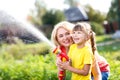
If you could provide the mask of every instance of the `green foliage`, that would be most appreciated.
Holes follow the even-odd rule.
[[[35,50],[36,49],[43,49],[48,47],[40,48],[46,45],[45,44],[45,43],[36,44],[26,45],[21,43],[21,44],[8,45],[4,44],[1,46],[0,47],[0,80],[58,80],[57,75],[57,68],[55,64],[56,58],[56,56],[52,53],[49,50],[49,54],[43,55],[41,55],[39,51]],[[107,45],[102,46],[98,46],[98,52],[107,59],[108,62],[110,66],[110,73],[109,80],[119,80],[120,78],[120,66],[119,68],[120,60],[120,54],[119,56],[120,50],[120,42],[118,39],[117,41],[113,40],[114,42],[114,43]],[[103,39],[100,38],[100,36],[97,36],[97,42],[101,42],[105,40],[105,38],[109,38],[109,35],[108,37],[102,36]],[[66,78],[66,80],[70,80],[71,76],[71,72],[67,71]],[[22,54],[21,58],[19,58],[16,56],[20,56],[20,54]],[[15,53],[16,51],[17,55]],[[34,56],[33,54],[34,51]],[[13,52],[14,54],[12,54]],[[12,55],[16,55],[14,56]],[[15,48],[16,47],[18,48]]]
[[[52,53],[52,56],[51,53],[45,56],[41,56],[43,55],[39,56],[39,55],[34,56],[30,54],[26,56],[23,56],[25,57],[21,60],[15,60],[11,59],[7,60],[4,61],[5,58],[1,58],[1,55],[0,58],[0,64],[1,62],[0,71],[0,79],[3,80],[57,80],[57,70],[55,64],[55,55],[54,57]],[[7,55],[9,55],[8,53]]]
[[[100,54],[106,58],[110,66],[110,73],[109,80],[120,80],[120,71],[119,73],[120,69],[120,66],[119,68],[120,62],[120,54],[119,56],[120,50],[120,44],[119,46],[120,42],[120,41],[117,41],[111,44],[102,46],[98,46],[98,50]]]
[[[71,76],[73,74],[69,71],[66,71],[66,80],[71,80]]]
[[[115,40],[112,38],[112,35],[97,35],[96,38],[96,42],[99,43],[104,42],[111,41]]]
[[[103,26],[95,22],[91,22],[91,24],[92,30],[97,34],[95,35],[100,35],[104,34],[104,30]]]
[[[28,17],[30,22],[37,26],[39,26],[43,24],[42,20],[42,16],[46,13],[47,9],[46,8],[46,4],[41,0],[36,0],[35,3],[35,9],[33,10],[31,10],[31,12]],[[29,19],[29,17],[30,17],[30,18]]]
[[[65,17],[63,12],[59,10],[49,10],[51,11],[47,11],[45,14],[44,16],[43,14],[42,21],[43,19],[43,24],[49,24],[54,25],[63,20],[65,20]]]
[[[19,43],[17,44],[13,44],[9,45],[5,44],[1,46],[0,51],[1,55],[3,55],[3,57],[7,57],[9,59],[10,58],[21,59],[26,55],[30,54],[35,55],[45,55],[49,53],[49,49],[50,47],[45,43],[31,44],[27,44],[27,45],[23,43]],[[6,54],[11,54],[9,56]]]
[[[94,22],[99,23],[101,24],[105,19],[106,18],[106,14],[104,13],[99,12],[101,11],[95,10],[89,5],[87,5],[85,6],[86,10],[86,11],[90,21]]]
[[[119,5],[118,0],[112,0],[111,5],[111,6],[107,15],[107,20],[112,21],[116,21],[118,18],[118,14],[117,16],[118,12],[117,14],[118,10],[118,5],[119,7],[118,3]]]
[[[120,45],[119,47],[120,42],[119,41],[113,42],[115,41],[112,42],[107,45],[102,46],[98,47],[99,52],[104,52],[102,53],[107,52],[113,53],[112,52],[114,53],[116,51],[120,51]],[[104,43],[103,42],[103,44],[104,44]],[[109,45],[109,46],[108,47],[108,45]]]
[[[44,24],[50,25],[54,25],[59,22],[66,19],[65,18],[65,17],[63,12],[59,10],[51,9],[53,10],[47,10],[46,5],[42,0],[36,0],[35,5],[35,10],[31,10],[31,12],[29,16],[28,17],[29,21],[35,25],[37,26],[46,25]]]

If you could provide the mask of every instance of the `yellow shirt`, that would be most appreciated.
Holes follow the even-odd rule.
[[[90,48],[86,46],[80,49],[78,49],[76,44],[74,44],[70,46],[70,49],[68,55],[69,57],[72,61],[72,65],[73,67],[81,70],[82,68],[83,70],[84,65],[87,64],[92,64],[93,58],[93,54]],[[75,73],[72,73],[72,77],[71,80],[91,80],[91,67],[89,73],[87,76],[80,75]]]

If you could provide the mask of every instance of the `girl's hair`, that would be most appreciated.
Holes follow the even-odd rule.
[[[78,23],[74,26],[73,31],[81,31],[85,33],[87,36],[89,34],[87,30],[86,26],[83,25],[83,23]]]
[[[73,27],[74,27],[74,24],[71,23],[66,21],[63,21],[55,25],[52,32],[51,37],[52,42],[57,46],[59,46],[60,45],[57,39],[57,32],[59,28],[63,28],[70,32],[71,32]]]
[[[95,54],[96,49],[97,50],[95,38],[95,34],[91,29],[91,27],[89,23],[85,22],[79,22],[81,23],[77,23],[73,29],[73,30],[77,31],[75,30],[80,30],[84,32],[85,34],[89,35],[90,39],[90,43],[89,43],[91,46],[93,54]]]

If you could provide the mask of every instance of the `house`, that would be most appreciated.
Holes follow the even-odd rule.
[[[67,21],[72,22],[86,21],[89,21],[89,19],[86,13],[84,8],[81,6],[75,6],[77,7],[72,7],[64,11],[65,16]]]

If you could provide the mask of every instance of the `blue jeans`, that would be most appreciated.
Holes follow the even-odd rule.
[[[107,72],[101,72],[102,78],[102,80],[108,80],[109,74],[111,73]],[[94,80],[93,76],[92,75],[91,79]]]
[[[101,72],[102,76],[102,80],[108,80],[109,74],[111,73],[107,72]]]

